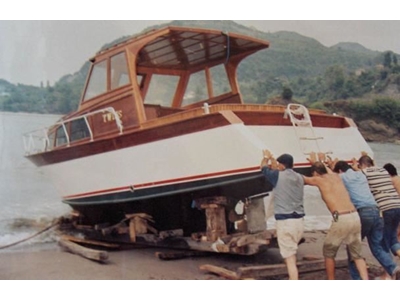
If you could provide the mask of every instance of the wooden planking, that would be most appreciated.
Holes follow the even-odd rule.
[[[96,137],[94,141],[87,141],[73,145],[69,147],[65,146],[46,152],[31,155],[27,157],[38,166],[56,163],[115,150],[126,148],[192,133],[220,127],[235,123],[242,122],[246,125],[253,126],[293,126],[288,119],[283,118],[284,107],[278,106],[255,105],[227,104],[211,105],[210,108],[211,113],[205,115],[202,108],[186,111],[151,120],[142,124],[140,128],[134,128],[121,135],[117,130],[112,134]],[[318,111],[311,115],[314,127],[342,128],[350,126],[343,117],[337,117],[323,114]],[[233,112],[230,115],[227,111]]]
[[[239,278],[265,278],[282,275],[287,275],[287,268],[285,264],[277,264],[275,265],[265,265],[245,267],[240,267],[237,271]],[[298,272],[303,273],[325,270],[325,259],[318,259],[320,260],[306,261],[297,262]],[[335,268],[344,268],[348,266],[348,262],[347,259],[336,260]]]
[[[27,157],[38,166],[56,163],[107,152],[157,141],[164,139],[176,137],[181,135],[193,133],[223,126],[230,124],[221,114],[210,114],[199,118],[184,120],[178,124],[163,124],[166,126],[155,127],[147,129],[143,129],[134,131],[120,135],[116,132],[114,136],[106,136],[90,142],[74,145],[68,147],[58,148],[51,151],[35,154]]]
[[[233,280],[244,279],[270,278],[276,276],[287,275],[287,268],[285,264],[264,265],[244,267],[240,267],[235,271],[229,270],[225,268],[209,264],[206,264],[199,267],[200,270],[215,274],[225,278]],[[298,262],[297,265],[299,274],[302,273],[321,271],[325,270],[325,263],[324,259],[317,259],[319,260],[306,261]],[[345,268],[349,265],[347,259],[343,259],[339,260],[336,260],[336,268]]]

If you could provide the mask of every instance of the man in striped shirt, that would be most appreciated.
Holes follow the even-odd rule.
[[[392,257],[392,256],[387,247],[384,246],[383,230],[384,224],[377,204],[369,188],[368,181],[365,175],[360,171],[355,171],[349,166],[347,162],[342,160],[335,162],[328,161],[333,168],[334,172],[339,174],[350,196],[352,202],[356,208],[360,217],[361,223],[361,239],[367,238],[371,252],[385,270],[385,274],[375,279],[390,279],[400,277],[400,267],[398,267]],[[349,265],[350,273],[353,279],[359,279],[359,276],[356,270],[354,262],[350,262]]]
[[[394,255],[400,256],[400,243],[397,236],[397,229],[400,223],[400,197],[393,185],[390,175],[385,169],[374,166],[372,158],[367,155],[362,155],[358,161],[359,168],[363,171],[367,178],[370,189],[380,210],[382,213],[384,221],[384,239],[388,247]]]

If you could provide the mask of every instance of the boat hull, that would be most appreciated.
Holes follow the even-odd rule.
[[[255,195],[263,193],[272,189],[271,185],[264,178],[260,172],[256,172],[247,174],[217,178],[206,179],[190,182],[159,187],[150,188],[133,191],[123,191],[110,194],[63,201],[79,212],[85,217],[86,223],[94,224],[108,222],[112,224],[124,219],[127,214],[139,213],[145,213],[152,216],[155,221],[155,227],[164,230],[169,230],[179,228],[183,228],[185,232],[204,231],[205,217],[204,212],[199,209],[195,204],[195,199],[211,198],[217,196],[223,196],[229,199],[229,205],[230,209],[234,207],[238,201],[243,200],[250,195]],[[196,228],[196,224],[199,224],[200,228]]]
[[[165,202],[167,206],[171,206],[171,201],[184,201],[189,210],[193,200],[198,198],[218,196],[228,197],[235,202],[259,194],[271,191],[272,187],[263,177],[259,168],[263,149],[269,149],[277,156],[283,153],[290,153],[294,158],[296,171],[308,175],[310,164],[307,159],[309,151],[330,153],[334,157],[350,161],[364,151],[371,153],[369,146],[362,137],[356,127],[349,126],[342,128],[314,127],[315,135],[323,137],[321,141],[299,139],[299,132],[291,126],[252,124],[245,122],[230,123],[221,121],[223,116],[217,115],[221,120],[214,122],[212,128],[196,128],[192,126],[174,126],[181,133],[164,136],[160,132],[158,138],[145,143],[134,142],[135,135],[128,135],[117,136],[105,141],[82,145],[86,149],[93,147],[92,154],[73,146],[60,150],[67,155],[55,154],[46,158],[46,154],[33,156],[33,161],[40,165],[58,188],[64,202],[90,218],[90,222],[120,219],[123,215],[136,212],[147,201]],[[123,144],[127,146],[106,150],[98,145],[112,144]],[[147,208],[149,215],[155,214]],[[204,116],[208,121],[210,116]],[[198,124],[202,124],[201,117]]]

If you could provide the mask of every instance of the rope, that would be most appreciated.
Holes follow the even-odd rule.
[[[60,223],[60,219],[57,219],[55,222],[45,228],[34,234],[26,238],[21,240],[7,245],[1,246],[0,245],[0,250],[8,248],[19,244],[35,237],[49,230],[54,227]]]

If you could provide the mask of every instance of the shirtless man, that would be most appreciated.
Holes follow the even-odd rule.
[[[317,160],[316,154],[312,153],[309,160],[312,164],[311,171],[313,177],[304,177],[305,184],[318,187],[323,200],[334,219],[324,242],[323,249],[323,254],[325,258],[325,264],[327,276],[329,280],[335,279],[335,258],[338,250],[342,243],[347,243],[350,254],[355,263],[360,275],[361,279],[368,279],[368,274],[366,264],[362,256],[361,231],[361,224],[359,216],[353,204],[341,178],[326,167],[324,163]],[[319,155],[319,160],[324,159],[323,155]]]

